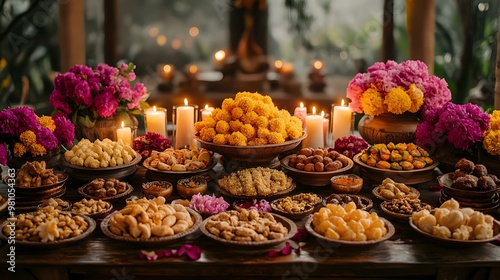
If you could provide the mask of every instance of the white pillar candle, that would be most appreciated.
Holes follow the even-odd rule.
[[[313,107],[313,114],[306,116],[306,121],[307,125],[306,128],[307,136],[305,140],[305,143],[304,147],[308,147],[317,148],[324,147],[323,130],[323,117],[320,115],[316,115],[316,109],[317,108]]]
[[[132,136],[131,129],[130,127],[126,127],[125,128],[124,123],[122,120],[121,127],[122,128],[118,128],[116,132],[117,134],[117,141],[119,141],[121,140],[124,144],[129,146],[132,147]]]
[[[344,100],[342,100],[341,106],[334,106],[333,127],[333,138],[334,144],[337,139],[344,137],[350,136],[351,132],[352,116],[352,112],[349,107],[344,105]]]
[[[327,147],[328,145],[328,141],[327,141],[329,125],[329,120],[325,115],[324,110],[323,112],[322,110],[321,115],[323,119],[323,132],[324,146]]]
[[[146,131],[148,132],[152,132],[157,133],[163,136],[163,137],[167,137],[166,126],[166,109],[164,108],[158,108],[157,110],[156,106],[152,106],[154,107],[145,111],[145,121]]]
[[[207,105],[209,104],[205,105],[205,108],[201,110],[201,119],[202,121],[206,119],[207,117],[211,116],[212,113],[214,109],[214,107],[210,107]]]
[[[194,137],[194,107],[188,105],[187,99],[184,99],[184,106],[180,106],[176,108],[176,124],[175,148],[179,149],[186,146],[191,147],[193,143]]]
[[[303,130],[306,126],[306,123],[307,109],[301,101],[300,103],[300,107],[296,107],[294,111],[294,116],[298,117],[302,122],[302,126]]]

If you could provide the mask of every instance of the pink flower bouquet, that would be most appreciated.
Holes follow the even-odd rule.
[[[358,73],[350,82],[347,89],[347,96],[351,101],[350,106],[352,110],[358,113],[363,113],[374,116],[388,112],[396,114],[401,114],[405,112],[411,112],[413,113],[420,112],[424,118],[429,110],[441,107],[447,102],[451,100],[451,93],[445,80],[429,74],[427,66],[423,62],[409,60],[399,64],[394,61],[390,60],[385,63],[378,62],[369,67],[367,73]]]
[[[123,64],[117,68],[104,64],[99,64],[95,70],[85,65],[74,65],[68,72],[60,74],[55,78],[54,85],[54,89],[50,97],[50,102],[57,111],[70,118],[73,123],[89,127],[93,127],[96,119],[111,117],[118,113],[135,114],[140,114],[142,106],[147,106],[145,102],[141,102],[141,98],[146,94],[147,90],[145,86],[141,83],[135,83],[132,87],[131,82],[135,80],[136,76],[133,71],[135,67],[132,63],[128,64]]]

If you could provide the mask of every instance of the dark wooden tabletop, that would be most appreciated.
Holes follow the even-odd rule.
[[[268,250],[282,248],[284,243],[273,248],[259,249],[238,249],[222,245],[202,235],[199,230],[182,240],[172,244],[147,246],[127,243],[111,239],[104,235],[98,226],[90,236],[76,243],[55,249],[27,248],[16,246],[15,251],[16,274],[5,271],[9,266],[6,261],[10,246],[3,243],[0,252],[0,266],[2,270],[2,278],[13,279],[141,279],[154,276],[170,276],[174,279],[214,278],[252,279],[256,278],[277,279],[369,278],[456,279],[500,279],[500,247],[492,243],[466,248],[449,247],[438,244],[424,238],[414,231],[407,223],[392,221],[396,229],[396,233],[391,239],[379,244],[367,247],[339,247],[308,236],[299,255],[294,253],[285,256],[267,257]],[[202,250],[201,259],[194,261],[175,257],[149,261],[139,258],[140,250],[160,250],[177,248],[186,243],[198,245]],[[421,200],[438,207],[439,192],[430,187],[438,184],[434,181],[416,186],[421,193]],[[133,195],[141,195],[141,184],[147,181],[144,167],[139,167],[137,172],[129,181],[134,187]],[[84,184],[71,179],[67,182],[66,198],[72,201],[81,200],[76,188]],[[299,185],[292,193],[314,192],[326,197],[333,191],[328,187],[310,187]],[[361,194],[374,200],[375,204],[372,211],[380,212],[379,203],[371,193],[372,184],[366,180]],[[118,209],[124,206],[125,201],[121,200],[113,205]],[[216,194],[215,186],[212,182],[208,191]],[[296,222],[299,228],[303,228],[305,219]],[[6,213],[2,212],[0,220],[6,219]],[[175,191],[169,200],[178,198]],[[293,241],[289,241],[296,248],[299,244]],[[216,165],[216,171],[220,171],[220,165]],[[5,184],[0,191],[5,192]]]

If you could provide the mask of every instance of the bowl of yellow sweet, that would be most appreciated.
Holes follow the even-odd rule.
[[[259,164],[268,163],[275,159],[281,154],[295,149],[307,135],[302,129],[302,121],[285,110],[279,110],[274,104],[271,97],[256,93],[240,92],[233,98],[226,98],[223,102],[221,108],[216,108],[209,117],[195,124],[196,139],[203,148],[218,153],[223,156],[223,160],[227,162],[233,161],[240,164],[251,163]]]

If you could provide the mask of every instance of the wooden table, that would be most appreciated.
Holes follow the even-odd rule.
[[[1,279],[136,279],[168,277],[172,279],[224,278],[239,279],[356,279],[360,278],[383,279],[500,279],[500,247],[490,243],[470,248],[451,248],[435,244],[423,238],[415,232],[405,223],[393,222],[396,228],[396,234],[389,240],[371,247],[338,247],[328,244],[309,236],[300,253],[272,258],[266,257],[268,250],[242,250],[223,246],[205,237],[198,231],[186,239],[176,243],[162,246],[146,247],[115,241],[105,236],[98,227],[88,238],[72,245],[50,250],[16,247],[16,273],[7,272],[6,258],[9,246],[2,244],[0,252],[0,266],[2,270]],[[197,244],[203,250],[200,260],[192,261],[182,258],[165,258],[150,262],[139,258],[140,249],[154,250],[176,248],[185,243]],[[431,191],[429,187],[437,182],[431,182],[417,186],[422,200],[437,207],[439,192]],[[140,167],[130,182],[135,189],[133,194],[140,195],[141,183],[146,181],[144,168]],[[67,184],[67,198],[73,202],[80,199],[76,190],[82,183],[69,180]],[[331,193],[330,188],[298,186],[294,192],[314,192],[326,196]],[[370,191],[371,186],[368,182],[360,193],[374,199]],[[297,222],[299,228],[303,227],[304,220]],[[123,201],[115,205],[118,209],[124,205]],[[214,186],[210,185],[209,191],[214,192]],[[378,202],[373,209],[379,211]],[[296,242],[290,241],[294,247],[298,246]],[[5,211],[0,218],[6,219]],[[282,248],[283,243],[275,248]],[[170,199],[176,198],[175,193]],[[4,185],[0,190],[5,191]]]

